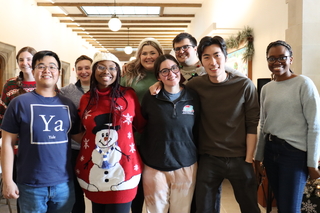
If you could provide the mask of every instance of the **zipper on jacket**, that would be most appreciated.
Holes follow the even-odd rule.
[[[172,116],[173,118],[177,117],[176,107],[176,103],[173,103],[173,107],[174,105],[173,110],[173,115]]]

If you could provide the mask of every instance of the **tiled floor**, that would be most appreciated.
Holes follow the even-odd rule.
[[[229,182],[228,181],[224,181],[223,183],[221,207],[221,212],[219,213],[240,213],[239,207],[233,195],[233,191],[231,186]],[[7,205],[5,205],[5,200],[1,200],[0,203],[0,212],[3,213],[9,213],[9,209]],[[12,213],[16,213],[16,201],[14,200],[10,200],[10,201],[12,208]],[[86,200],[86,213],[91,213],[91,205],[90,201]],[[261,213],[265,213],[266,209],[262,207],[260,207],[261,209]],[[277,213],[276,208],[274,208],[271,213]],[[142,212],[145,213],[145,211]]]

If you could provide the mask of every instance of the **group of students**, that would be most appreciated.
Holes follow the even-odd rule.
[[[21,71],[19,76],[6,82],[2,94],[0,108],[2,139],[1,161],[3,173],[3,195],[7,198],[18,198],[19,212],[85,212],[84,195],[92,202],[92,213],[130,213],[141,213],[144,201],[147,212],[156,213],[179,212],[220,213],[221,182],[225,179],[229,180],[234,190],[234,194],[242,212],[259,213],[257,197],[257,176],[264,166],[276,199],[279,212],[300,212],[303,189],[307,178],[316,179],[320,177],[318,168],[320,131],[319,96],[316,87],[308,77],[294,74],[290,68],[293,58],[291,46],[283,41],[272,42],[267,48],[267,64],[274,80],[262,88],[260,106],[254,83],[239,72],[225,66],[227,58],[227,48],[223,38],[218,36],[202,38],[198,46],[196,39],[187,33],[180,33],[173,41],[174,56],[164,53],[158,40],[148,38],[141,41],[135,59],[121,68],[118,58],[110,53],[96,53],[93,59],[80,55],[75,64],[78,81],[59,90],[56,86],[59,77],[61,64],[58,55],[51,51],[36,51],[28,46],[17,53],[17,61]],[[19,146],[16,160],[14,160],[14,147],[17,142]],[[256,148],[259,117],[260,121],[260,131]],[[15,168],[17,172],[15,181],[12,174]]]

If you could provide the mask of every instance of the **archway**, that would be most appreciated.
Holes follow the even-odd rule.
[[[4,58],[0,56],[0,97],[1,97],[3,86],[3,76],[5,64]]]
[[[15,62],[16,47],[12,45],[1,42],[0,43],[0,59],[1,63],[0,68],[0,84],[1,88],[0,90],[2,91],[4,83],[5,83],[7,79],[14,77],[16,74],[16,60]]]

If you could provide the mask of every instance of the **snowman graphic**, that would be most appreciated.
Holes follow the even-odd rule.
[[[89,174],[89,183],[86,183],[83,179],[78,178],[81,187],[89,191],[95,192],[96,191],[113,191],[126,190],[134,188],[139,184],[141,174],[135,175],[128,180],[125,179],[125,173],[123,168],[119,161],[124,155],[128,162],[130,159],[130,155],[127,155],[121,151],[121,149],[118,145],[118,134],[117,130],[119,130],[121,126],[112,126],[112,113],[107,113],[96,116],[94,119],[96,126],[93,128],[92,133],[95,134],[95,149],[92,151],[91,160],[93,164]]]

